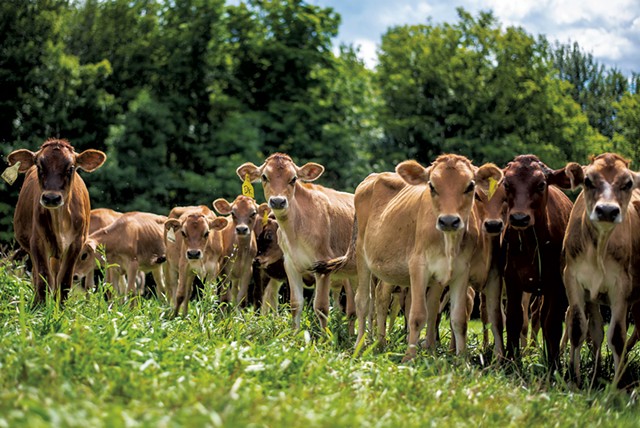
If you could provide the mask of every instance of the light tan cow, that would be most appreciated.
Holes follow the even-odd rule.
[[[175,304],[175,299],[179,284],[180,261],[182,253],[182,243],[183,235],[172,230],[170,233],[170,228],[165,227],[164,238],[167,260],[163,266],[166,288],[166,299],[171,305]],[[207,206],[203,205],[197,206],[178,206],[173,208],[168,215],[168,219],[179,219],[184,213],[199,213],[207,216],[209,220],[213,220],[217,217]]]
[[[628,169],[629,162],[617,154],[605,153],[594,158],[589,165],[583,167],[574,163],[569,163],[564,170],[571,180],[572,189],[578,186],[584,187],[574,205],[565,235],[563,251],[566,262],[563,277],[569,302],[568,330],[571,343],[570,362],[578,383],[580,383],[580,350],[588,331],[594,346],[596,367],[599,361],[601,345],[604,336],[603,323],[599,305],[604,304],[611,306],[611,322],[607,333],[609,346],[613,354],[615,370],[614,385],[618,382],[623,371],[626,346],[627,317],[630,307],[640,299],[640,216],[635,204],[640,202],[640,174]]]
[[[261,180],[267,201],[279,224],[278,239],[285,256],[284,262],[291,293],[290,299],[294,327],[299,329],[303,303],[303,278],[315,261],[333,258],[345,253],[349,245],[354,215],[353,195],[310,183],[319,178],[324,171],[324,167],[316,163],[307,163],[299,168],[287,154],[276,153],[268,157],[260,167],[250,163],[245,163],[236,170],[238,175],[243,181],[247,175],[252,182]],[[331,276],[318,274],[315,277],[316,287],[314,309],[323,330],[327,327]],[[339,273],[337,277],[355,278],[356,271],[355,264]],[[353,308],[347,308],[348,317],[352,318]]]
[[[34,288],[34,304],[40,304],[45,300],[47,287],[52,297],[65,300],[72,285],[73,272],[89,229],[90,203],[88,191],[77,170],[92,172],[104,163],[106,156],[102,151],[88,150],[78,154],[67,140],[50,139],[46,141],[36,153],[25,149],[17,150],[8,155],[9,165],[20,163],[18,171],[26,174],[18,199],[14,216],[14,229],[17,242],[28,253],[33,263],[32,274],[32,281]]]
[[[136,282],[139,272],[151,272],[158,288],[158,292],[164,292],[165,286],[162,265],[166,260],[166,249],[163,240],[165,216],[142,212],[130,212],[124,214],[112,224],[91,234],[85,243],[80,257],[81,262],[76,265],[75,274],[78,280],[93,272],[96,259],[106,268],[106,278],[118,293],[129,296],[142,295],[144,291]],[[126,274],[127,285],[121,284],[121,277]],[[103,247],[106,260],[98,250],[99,245]]]
[[[223,198],[216,199],[213,203],[213,207],[219,214],[227,216],[228,223],[222,231],[224,246],[223,254],[225,259],[222,272],[223,282],[221,293],[221,302],[232,302],[241,306],[246,304],[253,271],[253,261],[257,254],[256,229],[262,220],[262,215],[267,208],[265,204],[261,209],[254,199],[240,194],[231,204]]]
[[[178,219],[170,218],[165,223],[165,229],[173,233],[176,238],[173,243],[179,250],[178,276],[179,284],[172,302],[174,309],[174,317],[181,312],[185,317],[188,311],[188,303],[192,292],[194,279],[196,275],[203,281],[217,278],[220,272],[223,249],[223,236],[221,232],[228,224],[227,219],[222,217],[214,217],[208,208],[203,206],[184,211]],[[170,291],[169,296],[173,296]]]
[[[326,266],[316,265],[316,269],[334,269],[352,257],[354,247],[358,270],[358,286],[356,292],[356,308],[358,319],[358,343],[363,339],[369,304],[371,278],[374,276],[387,283],[411,288],[411,305],[409,317],[409,344],[404,360],[414,359],[420,332],[427,322],[426,347],[434,347],[436,338],[435,322],[443,289],[448,284],[451,295],[451,321],[458,354],[466,350],[467,311],[466,306],[470,266],[477,248],[482,239],[476,214],[472,212],[476,184],[491,177],[499,181],[502,176],[501,170],[491,163],[477,168],[466,158],[456,155],[441,155],[427,169],[414,161],[401,162],[396,168],[396,173],[371,174],[356,188],[355,201],[357,221],[357,238],[345,257],[327,262]]]
[[[90,210],[89,236],[96,231],[110,225],[123,215],[122,213],[108,208],[98,208]],[[91,290],[95,287],[94,274],[89,272],[84,279],[84,290]],[[77,277],[74,276],[74,281],[77,281]]]

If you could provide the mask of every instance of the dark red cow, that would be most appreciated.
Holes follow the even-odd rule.
[[[25,149],[16,150],[7,157],[11,166],[20,161],[19,171],[27,174],[19,196],[14,216],[14,228],[17,242],[29,253],[33,264],[32,279],[35,292],[34,305],[44,301],[46,295],[47,283],[50,293],[61,301],[65,300],[71,287],[75,264],[88,234],[90,218],[90,203],[88,191],[77,169],[92,172],[104,163],[106,156],[103,152],[96,150],[87,150],[78,154],[67,140],[49,139],[35,153]]]
[[[572,207],[572,203],[564,193],[555,186],[568,187],[568,179],[563,169],[554,171],[549,168],[534,155],[520,155],[508,164],[504,171],[504,183],[509,207],[508,218],[508,225],[503,242],[506,253],[505,280],[507,299],[507,357],[514,358],[519,352],[520,333],[523,325],[522,292],[530,292],[544,297],[541,315],[541,320],[547,359],[551,370],[559,365],[559,349],[565,312],[568,305],[562,277],[561,255],[563,239]]]

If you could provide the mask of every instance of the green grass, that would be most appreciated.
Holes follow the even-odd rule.
[[[305,311],[300,332],[292,331],[287,311],[264,318],[250,310],[228,313],[220,311],[211,295],[190,306],[188,318],[169,319],[169,308],[154,300],[144,300],[135,305],[106,302],[97,295],[73,294],[62,311],[52,304],[33,312],[27,308],[32,294],[29,282],[7,263],[0,263],[0,427],[78,426],[91,427],[149,426],[311,427],[538,426],[637,426],[640,414],[635,390],[617,391],[605,385],[579,391],[565,383],[560,375],[547,382],[538,350],[528,350],[519,369],[489,365],[489,353],[480,351],[479,324],[472,323],[469,360],[453,357],[443,347],[434,354],[422,353],[412,364],[400,364],[405,347],[400,321],[392,332],[387,350],[378,352],[373,345],[365,346],[355,358],[351,342],[337,313],[332,313],[329,335],[319,335],[312,311]],[[448,329],[443,321],[444,345],[448,343]]]

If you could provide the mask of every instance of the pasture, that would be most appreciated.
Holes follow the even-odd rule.
[[[443,342],[434,355],[422,351],[412,364],[400,364],[406,346],[400,319],[391,333],[388,348],[381,352],[369,343],[355,353],[339,313],[332,309],[328,335],[319,335],[316,318],[309,307],[303,313],[300,332],[291,330],[289,309],[283,306],[278,313],[263,317],[251,310],[225,312],[219,309],[217,298],[207,293],[193,305],[187,318],[170,319],[170,308],[154,299],[142,299],[135,305],[107,302],[97,294],[73,293],[62,311],[52,303],[34,312],[27,307],[32,298],[31,285],[20,269],[3,260],[0,266],[0,427],[79,426],[138,426],[161,427],[184,426],[276,427],[499,426],[637,426],[640,413],[636,390],[618,391],[599,381],[578,391],[566,383],[560,375],[547,382],[540,350],[527,348],[520,367],[490,365],[489,354],[479,349],[482,340],[479,323],[472,321],[469,339],[470,359],[455,358],[447,350],[450,333],[447,321],[441,324]],[[604,377],[611,377],[612,364],[609,352],[605,348]],[[583,358],[587,376],[594,371],[585,347]],[[630,353],[631,370],[637,373],[638,350]]]

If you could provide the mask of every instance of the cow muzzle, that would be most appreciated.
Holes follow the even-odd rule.
[[[457,231],[461,229],[463,225],[462,219],[457,215],[442,215],[438,217],[437,224],[437,229],[443,232],[453,232]]]
[[[597,204],[594,209],[591,215],[591,220],[593,221],[613,223],[621,223],[621,212],[620,207],[616,204],[604,204]]]
[[[518,212],[510,215],[509,218],[509,222],[512,227],[521,229],[529,227],[531,222],[531,215],[524,213]]]
[[[44,207],[50,209],[54,209],[58,208],[62,206],[64,202],[64,200],[61,194],[56,192],[43,192],[40,199],[40,204]]]
[[[278,196],[277,197],[273,197],[269,198],[269,205],[272,210],[282,210],[288,207],[288,202],[287,198]]]
[[[483,224],[484,225],[484,229],[486,233],[492,235],[496,235],[501,233],[504,227],[504,224],[502,220],[485,220]]]
[[[246,236],[250,234],[250,228],[246,225],[239,225],[235,228],[237,235],[242,236]]]
[[[186,255],[189,260],[198,260],[202,258],[202,251],[200,250],[187,250]]]

